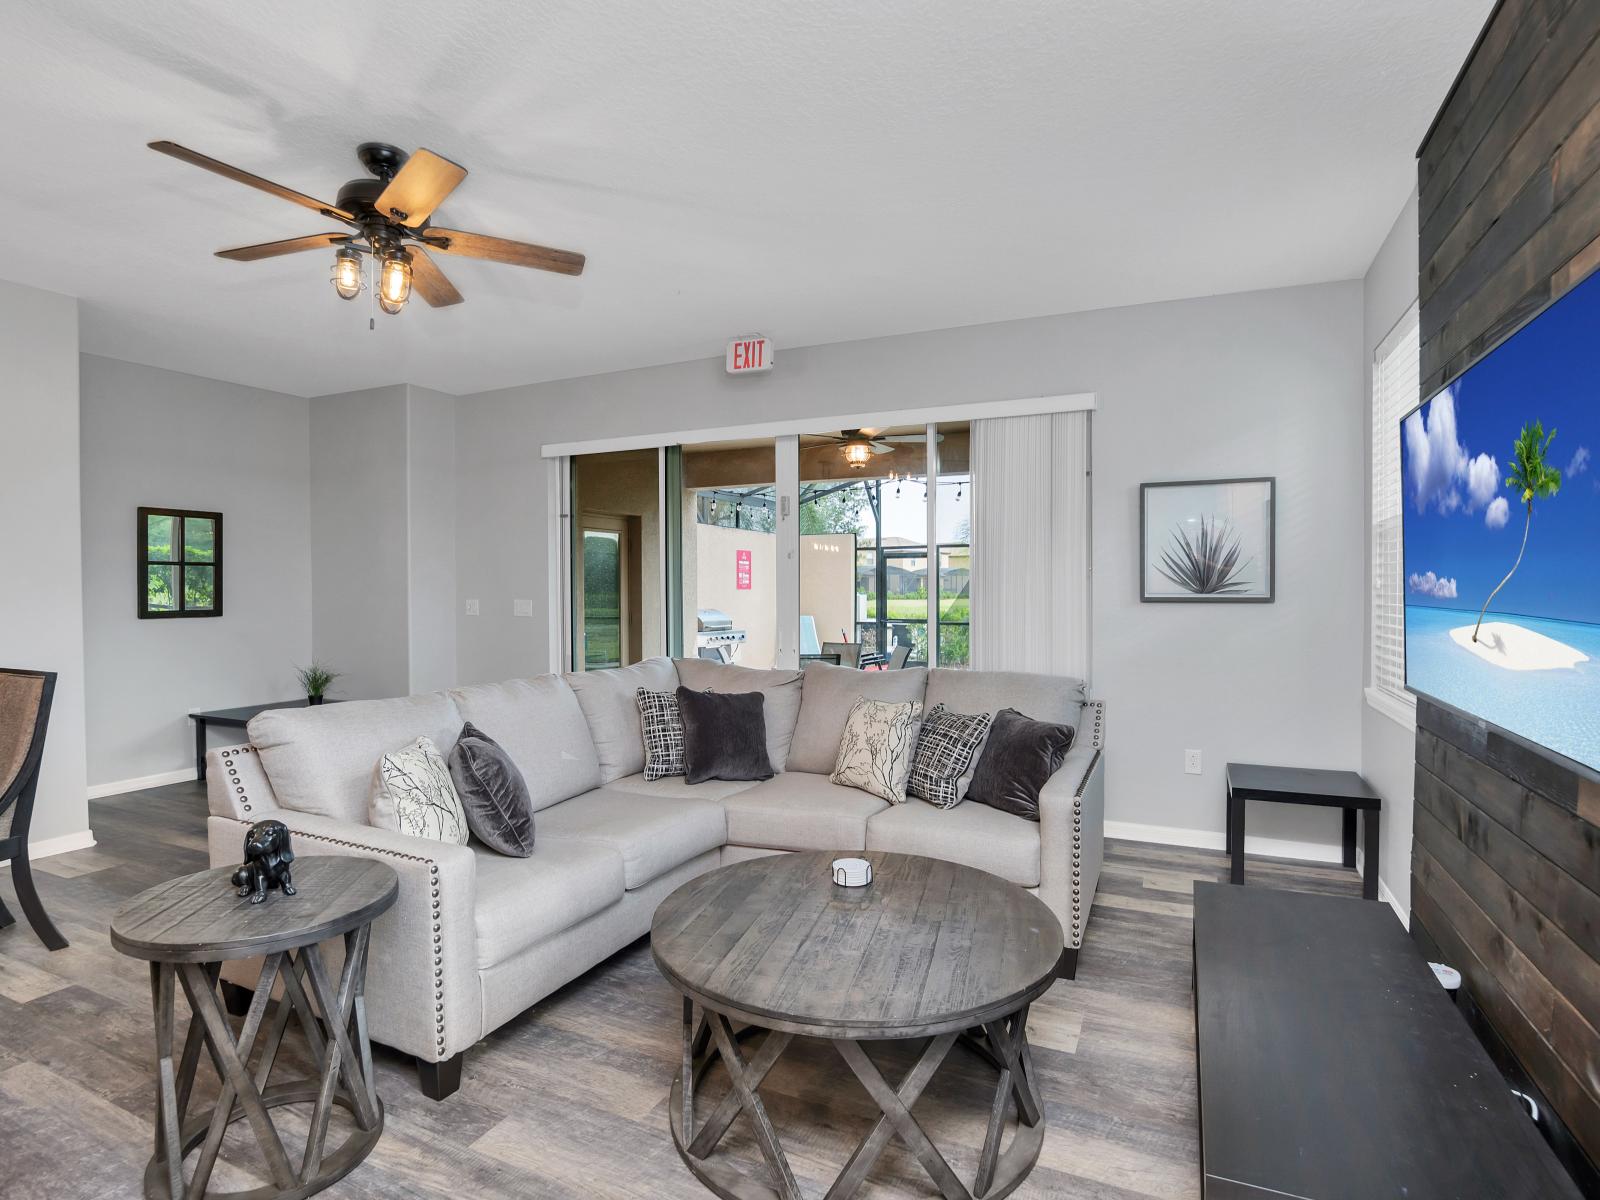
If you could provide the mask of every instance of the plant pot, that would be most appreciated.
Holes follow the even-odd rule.
[[[307,696],[307,704],[311,706],[315,706],[323,704],[324,700],[324,695],[314,695],[312,696]]]

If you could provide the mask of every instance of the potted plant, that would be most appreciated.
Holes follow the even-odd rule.
[[[340,678],[340,673],[313,661],[311,665],[297,669],[297,677],[305,692],[308,705],[319,705],[323,703],[326,691],[335,679]]]

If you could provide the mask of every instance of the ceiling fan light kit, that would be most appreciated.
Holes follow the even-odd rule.
[[[371,177],[352,180],[339,189],[336,204],[329,204],[168,141],[155,141],[149,148],[317,212],[350,228],[351,232],[324,233],[218,251],[218,256],[235,261],[254,261],[307,250],[337,247],[330,278],[339,297],[354,301],[365,288],[363,255],[369,256],[376,272],[375,299],[386,314],[399,314],[415,290],[432,308],[461,304],[463,297],[433,261],[428,250],[577,276],[584,270],[583,254],[455,230],[434,228],[430,222],[435,210],[467,176],[466,169],[424,148],[409,156],[389,143],[363,142],[355,153]]]

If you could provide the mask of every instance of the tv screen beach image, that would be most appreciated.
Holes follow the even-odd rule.
[[[1404,587],[1407,686],[1600,771],[1600,466],[1591,459],[1600,449],[1600,279],[1599,274],[1578,286],[1406,418],[1399,429],[1404,495]]]

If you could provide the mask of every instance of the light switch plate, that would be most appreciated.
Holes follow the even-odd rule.
[[[1197,775],[1202,774],[1202,751],[1195,749],[1187,749],[1184,755],[1184,770],[1186,774]]]
[[[531,617],[533,614],[533,605],[531,599],[523,599],[519,598],[514,600],[514,617]]]
[[[470,616],[480,616],[480,601],[475,598],[470,598],[465,600],[465,615]]]

